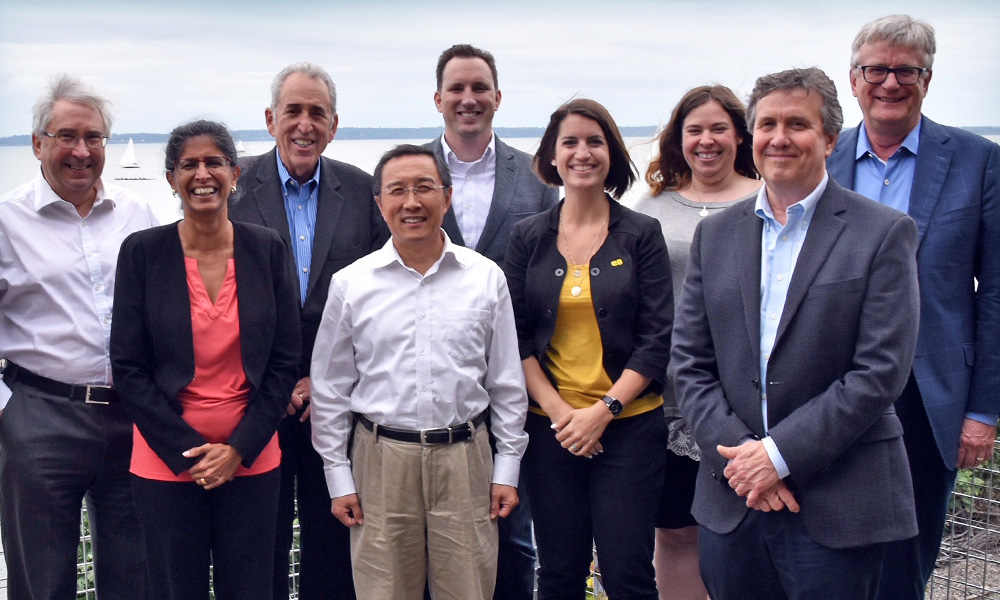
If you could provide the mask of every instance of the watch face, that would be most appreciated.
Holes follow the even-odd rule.
[[[623,407],[622,403],[618,400],[609,396],[604,396],[603,401],[605,402],[613,416],[617,417],[622,413]]]

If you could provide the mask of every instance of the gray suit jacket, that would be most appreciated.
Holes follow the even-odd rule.
[[[371,176],[359,168],[321,156],[320,184],[309,280],[305,302],[300,310],[302,349],[300,377],[308,376],[313,346],[333,273],[382,246],[389,237],[388,230],[374,200]],[[247,222],[265,226],[279,233],[291,249],[290,233],[276,161],[277,149],[262,155],[240,159],[239,163],[242,168],[236,199],[229,209],[230,220]]]
[[[916,221],[919,234],[917,256],[921,298],[919,335],[913,370],[940,454],[948,467],[956,465],[961,431],[966,412],[1000,414],[1000,297],[1000,146],[980,136],[957,128],[942,126],[923,116],[915,174],[907,213]],[[836,148],[827,161],[830,176],[849,189],[854,187],[858,127],[841,133]]]
[[[908,538],[917,533],[910,476],[902,440],[902,429],[892,406],[907,381],[916,341],[918,298],[915,260],[916,228],[911,218],[841,188],[831,179],[820,199],[793,273],[767,369],[768,431],[790,469],[786,481],[800,505],[802,522],[814,539],[827,547],[842,548]],[[759,361],[762,220],[754,214],[754,198],[703,220],[696,229],[674,332],[675,385],[681,410],[703,452],[692,511],[699,523],[722,535],[736,528],[749,510],[721,475],[727,462],[716,450],[716,445],[735,446],[749,438],[765,438],[761,409]]]
[[[509,236],[514,225],[522,219],[544,211],[555,205],[558,200],[558,188],[545,186],[531,170],[531,157],[527,154],[504,144],[497,135],[495,146],[497,159],[495,188],[486,223],[475,250],[498,264],[503,266]],[[452,242],[465,246],[453,208],[448,209],[443,226]],[[440,137],[424,145],[443,158],[443,148]]]

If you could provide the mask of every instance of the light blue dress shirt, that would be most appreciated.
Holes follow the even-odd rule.
[[[767,366],[774,344],[789,286],[794,273],[795,266],[814,214],[818,200],[825,190],[829,179],[826,172],[817,187],[803,199],[787,208],[785,225],[776,220],[767,198],[766,185],[760,188],[754,213],[763,220],[761,264],[760,359],[760,375],[761,407],[765,433],[768,429],[767,396]],[[772,439],[768,435],[762,441],[780,478],[785,478],[789,473],[787,465]]]
[[[311,266],[311,257],[317,210],[317,199],[320,176],[320,165],[318,161],[312,178],[304,184],[300,184],[291,176],[281,160],[280,153],[276,153],[277,166],[283,192],[284,202],[300,289],[300,304],[304,304],[307,291]]]
[[[908,208],[915,171],[919,141],[920,121],[917,126],[905,137],[902,144],[886,162],[882,161],[871,148],[864,122],[860,127],[856,151],[855,180],[855,191],[871,199],[906,213]]]

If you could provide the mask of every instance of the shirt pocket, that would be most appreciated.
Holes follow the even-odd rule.
[[[485,362],[489,314],[487,310],[449,307],[445,311],[444,338],[447,354],[464,365],[479,362]]]

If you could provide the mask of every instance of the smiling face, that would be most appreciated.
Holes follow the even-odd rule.
[[[382,189],[376,199],[382,215],[392,235],[394,244],[397,248],[425,252],[437,256],[443,243],[441,229],[445,215],[451,204],[451,188],[434,189],[420,196],[413,193],[412,188],[423,186],[438,188],[442,183],[434,159],[426,155],[404,155],[390,160],[384,165],[381,175]],[[398,198],[384,191],[407,187],[407,192]]]
[[[754,161],[765,182],[770,201],[779,200],[787,206],[804,198],[820,183],[826,171],[825,162],[836,142],[836,134],[828,135],[824,133],[822,115],[823,100],[819,93],[796,89],[775,91],[760,99],[756,106],[753,134],[753,147]]]
[[[228,211],[227,203],[232,188],[236,183],[241,168],[229,164],[227,158],[224,166],[210,169],[209,164],[219,162],[213,159],[225,158],[226,154],[206,135],[198,135],[187,140],[179,154],[177,165],[192,161],[199,161],[193,170],[189,171],[177,166],[166,174],[166,178],[181,199],[185,218],[190,218],[196,215],[221,214],[224,218]]]
[[[495,112],[500,106],[501,94],[495,85],[491,71],[485,60],[478,58],[468,58],[456,57],[448,61],[443,71],[441,88],[434,95],[435,105],[444,118],[446,137],[453,139],[460,137],[471,138],[488,137],[492,132],[492,123]]]
[[[283,82],[276,107],[266,109],[265,113],[268,132],[275,138],[281,160],[291,176],[301,183],[309,180],[315,171],[320,155],[335,135],[338,119],[333,113],[328,86],[320,79],[311,77],[302,73],[293,73]]]
[[[603,130],[597,121],[581,115],[570,113],[560,124],[555,146],[555,156],[552,162],[566,188],[579,189],[595,188],[603,190],[610,168],[610,157],[607,140]]]
[[[40,161],[44,178],[58,196],[78,208],[90,206],[96,195],[96,184],[102,173],[105,160],[105,148],[87,148],[81,136],[92,133],[107,135],[100,112],[89,106],[61,99],[53,103],[50,120],[45,130],[49,133],[70,132],[80,136],[74,148],[64,148],[56,144],[55,139],[47,136],[38,137],[32,136],[33,151]]]
[[[861,70],[852,65],[850,76],[852,92],[858,99],[868,130],[875,130],[898,137],[904,137],[918,124],[923,99],[927,92],[932,73],[924,73],[914,85],[900,85],[894,74],[888,75],[885,81],[879,84],[870,84],[865,81]],[[902,46],[893,45],[885,41],[862,45],[858,52],[858,64],[866,66],[873,65],[895,68],[904,66],[925,67],[925,56],[923,52]]]
[[[737,149],[742,140],[725,109],[716,100],[711,100],[690,111],[684,119],[682,127],[682,152],[695,180],[708,183],[723,180],[734,172]]]

